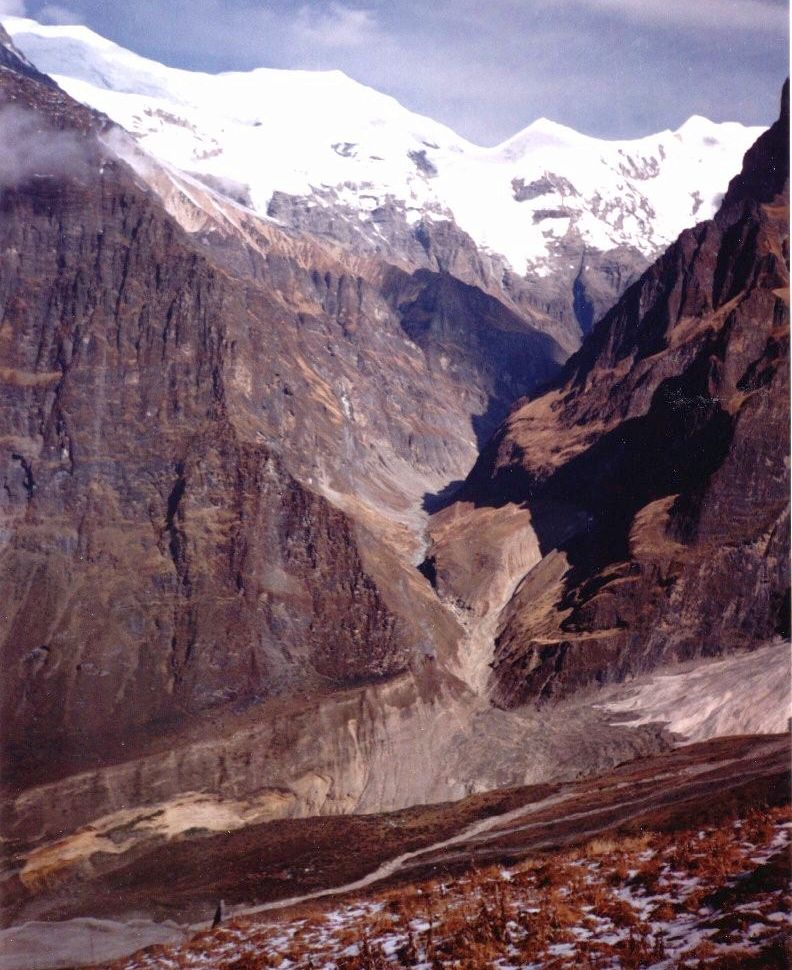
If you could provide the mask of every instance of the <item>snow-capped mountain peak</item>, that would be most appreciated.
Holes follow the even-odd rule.
[[[28,19],[8,18],[5,23],[17,46],[73,96],[102,111],[133,134],[148,152],[177,168],[220,185],[232,181],[252,209],[266,216],[276,195],[303,198],[308,206],[336,205],[351,218],[365,220],[382,205],[399,205],[408,225],[420,220],[451,219],[483,249],[504,258],[518,274],[548,275],[560,258],[568,262],[569,241],[600,252],[627,246],[651,258],[687,226],[711,216],[745,152],[763,129],[716,123],[694,116],[678,129],[627,141],[600,141],[542,117],[493,149],[473,145],[444,125],[410,111],[393,98],[362,85],[338,71],[316,72],[265,68],[214,75],[166,67],[124,49],[83,27],[44,26]]]

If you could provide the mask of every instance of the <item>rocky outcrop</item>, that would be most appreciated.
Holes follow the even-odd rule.
[[[229,300],[228,286],[146,199],[105,171],[102,197],[76,186],[34,186],[4,193],[1,247],[15,250],[16,272],[4,280],[4,536],[1,571],[5,597],[3,710],[4,738],[15,774],[40,764],[79,766],[86,757],[102,760],[144,735],[211,708],[252,703],[274,692],[378,678],[404,669],[427,638],[410,641],[362,560],[352,520],[293,479],[267,445],[250,440],[231,418],[226,353],[234,357],[224,312]]]
[[[534,328],[554,340],[568,355],[579,347],[581,330],[573,292],[574,273],[561,274],[562,278],[523,277],[516,273],[501,255],[484,251],[444,212],[428,214],[416,221],[410,218],[404,203],[392,197],[372,211],[369,218],[362,220],[358,211],[342,202],[332,189],[318,190],[309,198],[275,192],[269,204],[267,213],[285,225],[384,259],[412,273],[427,269],[434,273],[447,274],[492,296]],[[585,277],[584,293],[597,291],[603,286],[596,270]],[[621,286],[606,307],[601,300],[595,306],[604,312],[623,290]],[[579,264],[582,243],[571,258]],[[568,264],[567,254],[559,253],[559,261]],[[642,269],[647,262],[637,254]]]
[[[38,70],[16,47],[4,27],[0,23],[0,67],[10,70],[33,79],[40,83],[54,87],[54,83],[49,77]]]
[[[445,212],[410,220],[404,203],[392,197],[362,221],[357,210],[344,204],[332,189],[316,190],[310,197],[291,196],[277,191],[269,203],[268,214],[283,224],[373,254],[409,269],[423,268],[449,274],[494,296],[570,353],[578,349],[581,339],[649,265],[648,258],[632,246],[624,245],[603,251],[590,246],[572,222],[564,236],[546,243],[552,268],[520,275],[497,253],[482,250]],[[550,191],[554,185],[546,179],[536,181],[542,192]]]
[[[647,260],[636,250],[629,247],[621,247],[605,253],[585,247],[573,247],[570,257],[579,256],[578,271],[571,283],[571,288],[575,316],[584,335],[588,334],[596,323],[614,305],[630,284],[636,280],[647,267]]]
[[[733,181],[716,218],[686,232],[599,323],[549,392],[515,410],[484,452],[459,496],[460,502],[436,516],[430,553],[440,594],[475,606],[480,569],[459,565],[460,551],[487,516],[495,523],[520,511],[540,550],[540,560],[522,575],[512,598],[499,617],[489,690],[497,703],[509,707],[528,701],[556,699],[589,684],[618,680],[662,662],[749,648],[789,628],[788,391],[788,106],[785,101],[780,121],[747,153],[743,173]],[[484,531],[484,554],[493,546]]]
[[[411,341],[421,348],[433,368],[440,372],[451,372],[462,385],[478,384],[488,395],[486,411],[473,417],[473,427],[480,445],[484,444],[504,417],[526,383],[536,387],[546,383],[562,363],[563,352],[547,334],[527,325],[522,317],[505,309],[501,303],[478,288],[466,284],[448,273],[434,273],[424,270],[407,276],[400,272],[390,273],[385,282],[384,292],[398,314],[402,327]]]

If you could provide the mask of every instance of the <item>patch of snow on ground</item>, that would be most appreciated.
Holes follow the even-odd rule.
[[[409,965],[418,968],[454,967],[464,958],[501,970],[549,967],[567,970],[590,964],[614,970],[623,965],[665,970],[689,967],[699,970],[734,952],[759,954],[765,946],[776,945],[788,916],[783,880],[755,881],[746,903],[743,875],[757,872],[755,860],[777,857],[789,843],[788,809],[752,812],[735,826],[728,822],[704,830],[613,839],[509,867],[509,881],[500,865],[448,879],[384,890],[372,899],[343,901],[298,921],[286,915],[267,925],[252,921],[233,923],[195,937],[189,945],[150,958],[144,953],[116,966],[115,970],[145,970],[175,966],[187,970],[224,965],[226,960],[267,956],[268,966],[337,968],[349,957],[352,967]]]

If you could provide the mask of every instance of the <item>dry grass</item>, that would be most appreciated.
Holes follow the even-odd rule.
[[[731,819],[698,831],[645,833],[635,836],[596,838],[581,847],[520,862],[507,871],[498,866],[470,870],[456,879],[423,881],[321,909],[314,906],[303,919],[239,920],[217,930],[196,936],[186,947],[157,949],[114,965],[114,970],[151,970],[176,967],[186,970],[269,970],[284,963],[297,970],[330,967],[340,970],[393,970],[421,966],[436,970],[482,970],[500,965],[542,964],[543,970],[638,970],[662,961],[678,970],[789,967],[778,912],[788,912],[789,900],[780,840],[790,816],[788,808],[750,811],[737,825]],[[669,931],[682,924],[690,934],[687,941]]]

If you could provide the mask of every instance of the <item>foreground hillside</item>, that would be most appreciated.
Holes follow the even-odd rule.
[[[117,970],[130,970],[213,967],[219,970],[261,970],[274,967],[394,970],[401,967],[486,968],[621,968],[753,970],[788,967],[790,954],[790,808],[772,804],[787,797],[784,783],[775,789],[749,782],[716,805],[706,805],[701,788],[687,800],[664,808],[661,800],[632,823],[601,824],[593,838],[581,812],[580,832],[572,836],[573,847],[547,853],[540,840],[533,851],[502,847],[499,864],[471,865],[476,843],[463,843],[472,853],[450,867],[437,866],[433,877],[407,881],[389,889],[349,895],[337,904],[305,903],[282,915],[241,916],[178,947],[154,947],[112,966]]]
[[[231,921],[225,928],[198,935],[183,948],[156,948],[111,966],[116,970],[211,968],[218,970],[260,970],[277,967],[323,967],[341,970],[394,970],[401,967],[497,968],[540,967],[546,970],[573,968],[643,968],[687,970],[781,970],[789,966],[792,944],[789,929],[789,810],[758,810],[716,826],[687,829],[671,834],[649,832],[635,836],[600,838],[551,858],[539,857],[505,867],[488,867],[459,878],[426,882],[351,901],[330,910],[318,910],[263,924],[243,919]]]

